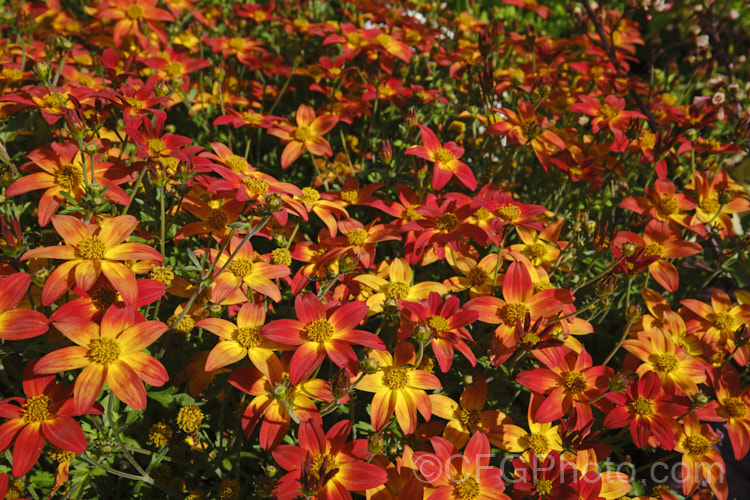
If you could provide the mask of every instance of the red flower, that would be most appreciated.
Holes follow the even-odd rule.
[[[7,340],[21,340],[41,335],[48,330],[48,320],[42,313],[27,309],[17,309],[18,305],[24,297],[31,283],[32,277],[26,273],[13,273],[0,281],[0,339]]]
[[[60,449],[81,453],[86,450],[86,439],[79,425],[71,416],[85,414],[101,414],[101,410],[89,405],[75,411],[71,395],[73,388],[57,382],[54,375],[34,375],[35,359],[26,365],[23,376],[23,388],[27,398],[11,397],[0,401],[0,417],[11,419],[0,426],[0,451],[5,451],[14,441],[13,456],[13,476],[18,477],[25,475],[38,460],[44,447],[45,441],[49,441]]]
[[[325,114],[317,117],[313,107],[302,103],[297,110],[296,115],[297,128],[281,124],[268,130],[269,134],[276,136],[287,142],[281,156],[281,168],[287,168],[302,155],[305,149],[315,155],[329,157],[333,155],[330,145],[323,136],[331,130],[339,120],[335,115]]]
[[[557,451],[551,451],[542,462],[536,454],[530,454],[528,462],[520,458],[513,459],[514,473],[514,499],[519,500],[531,496],[536,499],[545,500],[553,499],[558,500],[579,500],[580,496],[575,487],[581,474],[574,465],[564,460]]]
[[[347,420],[339,421],[325,435],[319,423],[313,420],[301,424],[299,431],[299,446],[283,445],[277,447],[272,456],[281,467],[289,472],[279,480],[274,493],[279,500],[291,500],[303,496],[308,499],[313,495],[321,499],[339,500],[352,499],[351,492],[360,492],[383,485],[388,479],[386,472],[376,465],[367,462],[370,456],[365,438],[348,442],[348,437],[351,431],[351,423]]]
[[[291,383],[296,383],[310,375],[323,361],[327,355],[337,366],[347,369],[352,376],[357,373],[359,365],[356,355],[350,344],[361,345],[376,349],[385,349],[384,343],[376,335],[354,328],[366,317],[368,310],[366,303],[358,301],[351,302],[342,305],[334,300],[324,305],[316,296],[309,292],[298,296],[294,302],[298,320],[284,319],[273,321],[264,327],[263,334],[269,339],[288,345],[295,345],[299,346],[295,351],[290,364]]]
[[[617,142],[628,142],[625,133],[630,123],[631,118],[637,118],[644,119],[646,118],[642,113],[633,111],[625,111],[625,100],[621,97],[614,95],[608,95],[603,104],[593,98],[586,95],[580,95],[579,98],[582,102],[571,106],[571,111],[576,112],[580,112],[593,117],[592,126],[594,133],[598,132],[602,129],[607,128],[613,133]]]
[[[443,146],[435,134],[427,127],[419,125],[423,146],[412,146],[406,150],[405,154],[418,156],[428,161],[434,162],[433,177],[432,183],[435,190],[441,190],[455,174],[463,185],[472,191],[476,189],[477,183],[472,170],[463,162],[458,160],[464,153],[464,149],[458,146],[453,141],[449,141]]]

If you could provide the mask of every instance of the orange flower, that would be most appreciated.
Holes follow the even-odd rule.
[[[281,168],[287,168],[302,155],[305,149],[314,155],[323,156],[333,156],[330,144],[322,137],[327,133],[339,122],[336,116],[327,114],[316,117],[314,109],[310,105],[302,104],[297,109],[296,118],[297,128],[285,125],[279,125],[268,130],[269,134],[276,136],[288,142],[281,155]]]
[[[737,305],[733,305],[731,300],[727,293],[717,288],[712,288],[711,305],[695,299],[685,299],[680,302],[685,307],[680,311],[686,319],[688,328],[693,331],[704,341],[732,353],[735,347],[735,331],[744,324],[750,323],[750,306],[742,301]],[[743,364],[747,364],[747,347],[743,346],[734,356]]]
[[[625,199],[620,203],[619,207],[644,215],[662,222],[676,223],[687,228],[692,228],[691,216],[686,212],[696,207],[696,203],[692,199],[681,193],[676,193],[674,184],[670,181],[657,179],[653,188],[644,189],[644,193],[648,196],[636,196]]]
[[[606,96],[603,104],[593,98],[586,95],[580,95],[579,99],[583,102],[572,105],[570,109],[574,112],[580,112],[590,116],[594,117],[591,123],[594,133],[598,133],[600,129],[608,128],[614,135],[615,139],[618,143],[627,142],[627,137],[625,137],[625,133],[630,123],[631,118],[637,118],[644,119],[646,118],[642,113],[633,111],[625,111],[625,100],[621,97],[614,95],[610,95]]]
[[[731,214],[746,212],[750,209],[750,203],[739,185],[731,179],[725,170],[720,170],[709,180],[707,171],[696,172],[690,184],[685,188],[696,190],[698,197],[698,203],[691,224],[709,224],[720,229],[725,236],[734,236],[733,224],[731,220]],[[724,203],[719,201],[719,194],[720,190],[729,197],[729,201]]]
[[[711,429],[708,424],[700,424],[696,413],[692,412],[685,417],[684,428],[677,437],[675,450],[682,453],[681,476],[683,494],[690,496],[704,480],[706,481],[719,500],[728,500],[728,486],[725,475],[726,469],[724,461],[719,452],[714,447],[721,439],[721,435]]]
[[[370,352],[370,357],[379,363],[380,369],[377,373],[365,375],[357,385],[357,389],[375,393],[371,405],[371,422],[376,432],[382,430],[395,412],[399,425],[405,434],[412,434],[417,426],[417,409],[427,421],[432,413],[430,400],[425,391],[441,389],[440,380],[431,373],[414,368],[415,354],[413,345],[408,342],[400,342],[397,346],[393,357],[388,351],[374,350]]]
[[[100,11],[97,17],[105,19],[118,19],[114,28],[113,37],[116,46],[120,46],[127,35],[135,35],[144,46],[149,43],[145,35],[141,33],[140,22],[145,22],[159,37],[162,43],[166,44],[167,40],[166,34],[156,21],[174,21],[172,15],[167,11],[157,8],[157,0],[106,0],[100,7]]]
[[[99,227],[92,224],[86,225],[78,218],[66,215],[57,215],[52,217],[53,225],[66,244],[62,246],[45,247],[29,250],[21,257],[21,261],[34,258],[49,258],[66,260],[49,275],[42,291],[42,301],[44,305],[50,305],[75,284],[84,291],[89,290],[102,273],[110,281],[126,302],[131,303],[136,301],[138,290],[134,274],[122,261],[143,259],[162,262],[161,254],[146,244],[123,242],[138,225],[137,219],[129,215],[124,215],[105,220]]]
[[[146,408],[146,392],[143,382],[160,387],[170,379],[163,365],[152,356],[142,351],[160,337],[168,329],[164,323],[156,321],[138,321],[132,310],[111,307],[102,318],[101,325],[76,317],[63,318],[55,322],[55,327],[65,336],[78,345],[60,349],[49,354],[40,359],[33,370],[38,374],[52,374],[84,367],[75,384],[74,404],[76,412],[82,413],[94,403],[106,382],[114,394],[122,401],[135,410]]]
[[[262,334],[262,327],[265,323],[266,314],[262,305],[251,303],[244,303],[237,314],[237,324],[218,318],[207,318],[195,323],[196,327],[205,329],[219,336],[221,340],[210,353],[205,363],[205,371],[209,372],[236,362],[246,357],[259,369],[264,373],[268,372],[267,364],[270,357],[275,356],[274,350],[284,350],[285,346],[264,338]]]
[[[472,191],[476,189],[477,183],[472,170],[463,162],[458,160],[464,154],[464,149],[458,146],[453,141],[449,141],[443,146],[435,134],[427,127],[420,125],[421,136],[424,146],[412,146],[406,150],[404,154],[418,156],[428,161],[434,162],[432,186],[434,190],[441,190],[455,174],[463,185]]]

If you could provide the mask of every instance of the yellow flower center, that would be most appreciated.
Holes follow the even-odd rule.
[[[355,204],[358,200],[359,195],[357,190],[345,190],[340,193],[341,199],[346,202],[351,204]]]
[[[618,115],[620,111],[616,108],[608,104],[603,104],[596,113],[606,121],[608,121],[614,118]]]
[[[353,47],[357,47],[363,43],[364,39],[363,35],[357,32],[352,32],[347,35],[347,41],[349,45]]]
[[[76,455],[75,452],[64,450],[53,445],[52,444],[49,451],[48,451],[50,458],[61,464],[67,463],[74,459]]]
[[[234,258],[227,268],[228,271],[232,273],[239,278],[244,278],[248,276],[252,271],[253,263],[251,259],[247,258]]]
[[[107,284],[90,294],[91,300],[95,307],[99,310],[105,310],[114,304],[121,300],[119,293],[113,286]]]
[[[83,180],[83,173],[81,167],[76,165],[69,164],[62,166],[61,169],[57,171],[55,178],[55,183],[62,188],[63,191],[71,193],[80,186]]]
[[[721,403],[725,410],[728,415],[732,418],[736,418],[740,419],[744,418],[747,413],[747,406],[741,398],[737,397],[728,397],[721,401]]]
[[[522,253],[527,257],[532,260],[537,259],[541,259],[545,257],[547,252],[547,246],[544,242],[537,241],[529,245],[527,245],[523,248]]]
[[[640,144],[643,149],[650,149],[654,147],[656,143],[656,135],[646,130],[644,130],[641,135],[640,140]]]
[[[519,218],[521,214],[521,209],[514,205],[505,205],[496,210],[495,214],[501,219],[506,222],[515,222]]]
[[[23,74],[20,69],[12,68],[4,68],[2,71],[2,77],[7,80],[14,81],[18,81],[23,78]]]
[[[174,78],[182,76],[185,73],[184,66],[180,61],[174,61],[169,63],[165,66],[164,71],[169,78]]]
[[[262,195],[266,193],[270,184],[269,180],[252,177],[248,177],[243,181],[250,195],[254,196],[258,196]]]
[[[577,371],[572,371],[565,373],[562,377],[562,385],[566,388],[567,392],[576,394],[582,392],[587,388],[587,384],[585,378],[581,372]]]
[[[167,423],[163,422],[158,422],[152,425],[149,431],[148,436],[148,441],[156,446],[163,446],[169,443],[171,439],[173,434],[173,430]]]
[[[61,99],[58,99],[58,97],[52,93],[49,93],[42,97],[41,101],[42,107],[50,111],[51,113],[56,114],[60,113],[61,109]],[[62,102],[65,102],[64,98]]]
[[[432,157],[435,162],[440,163],[446,163],[455,160],[455,156],[449,151],[443,148],[440,148],[432,153]]]
[[[100,337],[92,340],[89,344],[88,358],[93,362],[104,365],[107,365],[112,363],[118,359],[120,355],[120,348],[116,339],[108,337]]]
[[[530,310],[528,306],[525,303],[517,302],[515,303],[507,303],[505,307],[498,309],[499,317],[509,326],[516,326],[516,319],[523,321]]]
[[[182,430],[188,434],[193,434],[198,431],[204,418],[204,414],[200,408],[193,405],[181,407],[177,417],[177,426]]]
[[[531,434],[528,439],[529,450],[533,453],[537,455],[546,455],[550,450],[550,445],[549,441],[546,436],[538,434]]]
[[[126,10],[126,17],[131,20],[138,20],[144,17],[145,12],[142,7],[136,4],[131,4]]]
[[[728,313],[723,311],[715,313],[715,317],[713,323],[714,327],[719,330],[723,332],[727,332],[733,330],[735,322],[734,318]]]
[[[386,298],[404,299],[408,296],[410,291],[410,287],[407,283],[400,281],[386,283],[382,288],[382,291]]]
[[[317,454],[312,459],[309,473],[314,479],[319,480],[321,475],[323,476],[333,470],[338,468],[338,463],[332,455],[324,454]]]
[[[535,293],[546,290],[552,288],[553,288],[553,286],[549,280],[545,279],[546,280],[541,280],[534,283],[533,284],[533,288]]]
[[[235,51],[238,52],[242,51],[243,48],[244,50],[245,42],[241,37],[234,36],[236,37],[231,38],[228,44],[229,47]]]
[[[679,212],[679,204],[672,196],[660,199],[656,204],[657,213],[662,217],[666,218],[670,216]]]
[[[475,430],[476,430],[480,422],[480,415],[478,411],[473,409],[458,409],[456,412],[456,418],[464,425],[473,432]]]
[[[76,247],[76,253],[81,259],[93,261],[98,261],[104,258],[107,248],[105,242],[98,236],[91,236],[81,241]]]
[[[175,276],[173,270],[168,267],[164,266],[155,266],[149,274],[149,278],[164,284],[165,286],[169,286],[172,282]]]
[[[721,206],[718,200],[718,195],[714,194],[714,195],[701,201],[700,205],[700,209],[708,216],[712,216],[716,214],[719,210]]]
[[[207,216],[206,221],[212,230],[220,230],[225,228],[228,220],[228,216],[224,210],[220,209],[212,209]]]
[[[474,216],[478,221],[483,222],[487,221],[493,218],[494,214],[485,208],[484,207],[480,207],[474,214]]]
[[[271,262],[275,265],[284,265],[289,266],[292,262],[292,258],[290,252],[285,248],[276,248],[271,253]]]
[[[451,213],[445,213],[437,218],[436,223],[436,228],[441,231],[445,231],[447,232],[451,231],[455,228],[458,223],[458,219],[455,214]]]
[[[655,255],[661,257],[663,251],[663,247],[659,244],[655,242],[651,242],[646,245],[644,249],[644,253],[643,256],[646,257],[654,256]]]
[[[313,137],[314,135],[310,129],[306,126],[300,126],[291,134],[292,138],[296,141],[301,142],[305,142]]]
[[[249,125],[257,125],[262,119],[262,114],[252,111],[246,111],[241,114],[242,119]]]
[[[318,320],[305,324],[304,331],[307,340],[320,343],[325,343],[333,336],[335,329],[328,319],[319,319]]]
[[[484,284],[489,278],[488,274],[482,269],[478,267],[475,267],[469,272],[467,277],[470,282],[472,286],[476,286]]]
[[[527,332],[522,336],[521,341],[524,343],[533,346],[537,344],[540,340],[539,336],[536,333],[532,332]]]
[[[543,496],[548,495],[552,492],[553,486],[552,481],[546,478],[541,478],[534,483],[534,489],[538,496]]]
[[[655,411],[655,403],[653,399],[642,397],[644,396],[640,396],[630,403],[629,406],[633,412],[637,415],[642,416],[647,416],[652,415]]]
[[[656,355],[653,364],[656,371],[661,372],[668,373],[674,370],[678,363],[678,359],[672,354],[666,353]]]
[[[130,106],[131,108],[131,112],[137,113],[144,109],[145,105],[143,101],[139,99],[132,97],[126,97],[125,100]]]
[[[157,138],[151,138],[146,141],[146,145],[148,150],[148,155],[155,156],[166,150],[166,144],[161,139]]]
[[[43,422],[50,418],[51,415],[49,409],[52,400],[46,394],[40,394],[27,399],[22,408],[22,418],[26,423]]]
[[[361,228],[356,228],[346,234],[349,245],[361,247],[366,243],[368,235],[367,231]]]
[[[251,327],[249,328],[239,328],[233,332],[232,337],[240,346],[246,349],[251,349],[257,347],[261,344],[261,339],[259,335],[260,328],[256,327]]]
[[[465,475],[458,479],[453,488],[452,496],[457,500],[476,500],[479,496],[480,488],[479,484],[473,476],[469,475]]]
[[[699,434],[693,434],[686,436],[684,447],[688,450],[690,454],[697,455],[702,455],[706,453],[710,447],[709,441],[703,436]]]
[[[383,385],[392,390],[404,389],[408,383],[408,371],[404,368],[388,367],[383,370],[382,381]]]
[[[302,193],[300,197],[302,201],[308,204],[312,204],[316,202],[320,199],[320,193],[315,189],[311,187],[306,187],[302,189]]]
[[[712,151],[713,150],[719,149],[720,145],[720,144],[717,140],[709,138],[699,138],[697,141],[698,144],[703,147],[707,149]]]
[[[405,221],[422,220],[425,218],[422,214],[418,213],[414,207],[408,207],[403,211],[402,217]]]
[[[236,155],[232,155],[224,160],[224,162],[232,171],[237,172],[241,172],[247,168],[248,164],[247,160],[243,157]]]
[[[180,321],[179,325],[175,326],[176,321],[179,315],[176,313],[167,320],[167,324],[170,325],[170,329],[176,332],[181,334],[186,335],[194,328],[195,324],[195,320],[191,316],[187,315]]]
[[[438,316],[431,316],[428,320],[428,324],[431,329],[438,333],[445,332],[448,328],[448,321],[444,317]]]

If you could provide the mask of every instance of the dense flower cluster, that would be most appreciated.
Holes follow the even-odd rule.
[[[750,205],[743,176],[750,143],[750,107],[740,74],[747,60],[731,61],[718,28],[725,16],[750,19],[747,4],[741,12],[654,2],[453,2],[451,6],[405,1],[228,3],[197,0],[96,0],[85,5],[17,0],[2,8],[0,55],[0,353],[0,452],[0,497],[64,495],[77,499],[124,487],[132,497],[222,498],[521,499],[589,500],[702,494],[726,500],[732,487],[725,460],[745,458],[750,450],[750,293],[745,275],[750,239],[745,233]],[[689,41],[668,48],[681,58],[656,71],[659,27]],[[660,482],[647,467],[656,462],[678,472]],[[654,50],[650,78],[643,78],[646,44]],[[713,39],[714,58],[702,37]]]

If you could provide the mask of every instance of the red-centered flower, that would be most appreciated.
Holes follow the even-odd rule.
[[[514,500],[520,500],[530,497],[540,500],[579,500],[580,496],[575,486],[579,481],[580,473],[572,463],[563,460],[558,451],[552,451],[542,461],[537,454],[530,454],[528,461],[519,458],[513,459],[514,473]]]
[[[473,339],[465,327],[477,320],[478,314],[475,310],[461,309],[459,297],[451,296],[444,301],[439,293],[432,291],[427,299],[416,302],[404,302],[400,304],[403,311],[402,322],[398,335],[401,340],[417,334],[418,330],[425,329],[429,337],[419,340],[425,342],[429,340],[440,369],[444,373],[448,371],[452,365],[455,348],[468,359],[472,366],[476,366],[476,358],[466,341],[473,343]]]
[[[622,346],[642,362],[635,370],[639,377],[649,372],[655,372],[659,375],[666,390],[672,391],[675,386],[688,395],[693,395],[699,392],[697,384],[703,383],[706,379],[705,364],[700,358],[695,358],[675,343],[671,336],[660,330],[655,330],[640,334],[637,339],[630,339],[623,342]]]
[[[518,100],[518,113],[506,108],[491,109],[494,113],[502,113],[504,119],[491,124],[486,130],[486,134],[506,136],[509,143],[523,146],[530,144],[539,161],[544,168],[545,172],[549,170],[551,156],[557,152],[566,148],[566,142],[550,129],[551,123],[546,117],[536,116],[535,106],[531,102]]]
[[[447,500],[452,499],[461,500],[488,499],[511,500],[504,492],[505,486],[502,470],[488,465],[491,457],[489,441],[483,433],[476,433],[471,437],[462,455],[450,441],[440,437],[431,437],[430,442],[435,453],[428,453],[419,451],[414,454],[414,461],[423,477],[436,489],[427,499],[432,500]]]
[[[560,312],[573,302],[573,295],[569,290],[552,288],[535,293],[530,273],[522,262],[515,261],[510,263],[502,281],[503,300],[489,295],[475,298],[466,303],[465,308],[477,311],[479,315],[478,320],[485,323],[498,325],[495,331],[493,352],[494,362],[500,364],[516,350],[516,332],[518,321],[524,322],[528,313],[532,322],[536,321],[540,318],[548,318]]]
[[[141,23],[146,23],[151,30],[156,33],[162,43],[166,44],[167,40],[166,34],[157,21],[174,21],[173,16],[167,11],[157,8],[157,0],[107,0],[101,4],[97,17],[104,19],[118,19],[113,31],[114,44],[119,47],[127,36],[132,35],[136,36],[142,45],[148,46],[149,42],[146,36],[140,31],[144,28]]]
[[[261,448],[265,450],[273,449],[281,443],[289,428],[292,416],[298,421],[304,422],[313,419],[322,424],[321,416],[312,400],[329,401],[333,399],[328,383],[320,379],[303,380],[296,384],[290,383],[289,368],[290,354],[286,352],[281,361],[274,356],[267,360],[265,373],[254,367],[243,367],[232,372],[228,380],[231,385],[254,397],[246,408],[242,418],[242,426],[246,436],[250,436],[263,418],[260,428],[259,439]]]
[[[417,421],[417,409],[427,421],[431,416],[431,402],[425,391],[441,389],[440,380],[432,374],[414,367],[416,359],[414,347],[408,342],[402,341],[397,345],[393,357],[388,351],[374,350],[370,352],[370,357],[379,363],[380,370],[376,373],[365,375],[357,386],[358,390],[375,393],[371,405],[371,422],[376,432],[382,430],[395,412],[399,424],[405,435],[415,432]]]
[[[644,249],[642,257],[647,258],[658,255],[659,259],[647,265],[651,276],[669,292],[675,292],[679,285],[679,273],[673,264],[665,259],[681,258],[699,253],[702,249],[699,243],[684,241],[681,236],[681,231],[655,220],[651,220],[646,227],[643,238],[634,233],[626,231],[618,231],[612,244],[619,247],[625,241],[633,242],[637,250]]]
[[[42,292],[42,301],[45,306],[51,304],[75,285],[85,291],[89,290],[102,273],[126,301],[132,303],[136,301],[138,290],[134,273],[121,261],[138,260],[150,260],[159,262],[163,260],[161,254],[153,248],[141,243],[124,242],[139,223],[134,216],[124,215],[105,220],[100,226],[86,225],[78,218],[66,215],[57,215],[52,217],[53,225],[66,244],[61,246],[44,247],[29,250],[21,257],[21,261],[36,258],[48,258],[65,260],[48,277]]]
[[[471,169],[463,162],[459,160],[464,153],[464,149],[458,146],[452,140],[442,145],[436,135],[427,127],[419,125],[423,146],[412,146],[406,150],[405,154],[414,155],[434,163],[432,184],[434,190],[441,190],[454,175],[460,182],[471,191],[475,190],[477,186],[476,179]]]
[[[684,495],[689,496],[700,486],[701,482],[705,480],[719,500],[728,500],[728,485],[726,479],[726,466],[721,454],[714,447],[721,439],[721,435],[713,430],[708,424],[701,424],[696,414],[692,412],[684,419],[684,429],[677,435],[675,450],[682,453],[681,475],[682,489]]]
[[[267,363],[269,358],[275,356],[274,350],[284,350],[285,346],[264,338],[262,328],[265,323],[266,313],[262,305],[254,303],[244,303],[238,312],[236,324],[219,318],[206,318],[196,323],[196,327],[205,329],[220,337],[220,341],[213,349],[206,360],[205,371],[212,371],[236,362],[246,357],[263,373],[268,373]]]
[[[487,399],[487,383],[483,378],[479,378],[465,388],[460,397],[459,404],[443,394],[430,394],[429,396],[432,406],[432,412],[434,416],[448,420],[442,436],[459,449],[464,447],[474,433],[480,432],[486,434],[491,443],[502,443],[502,425],[513,424],[512,420],[504,413],[496,410],[483,410]]]
[[[152,356],[142,351],[161,336],[168,328],[164,323],[157,321],[140,321],[126,310],[112,306],[104,315],[100,325],[82,318],[69,317],[57,320],[54,325],[62,334],[77,345],[60,349],[45,356],[38,361],[34,369],[36,374],[50,374],[84,368],[76,379],[74,399],[75,410],[81,413],[95,402],[106,382],[113,393],[122,401],[137,411],[145,408],[147,397],[144,382],[152,386],[160,386],[167,382],[169,377],[163,365]]]
[[[317,421],[309,421],[300,425],[299,434],[299,446],[283,445],[277,447],[273,452],[273,457],[281,467],[289,472],[280,479],[274,491],[275,497],[281,500],[293,500],[301,496],[333,500],[348,500],[352,498],[351,492],[360,492],[383,485],[388,479],[387,473],[375,464],[367,463],[370,456],[366,439],[348,440],[351,429],[351,422],[344,420],[335,424],[326,434]]]
[[[725,422],[736,460],[742,460],[750,450],[750,387],[742,387],[739,377],[736,371],[730,366],[720,371],[716,369],[712,374],[712,383],[717,400],[711,402],[705,407],[697,409],[697,415],[701,420],[713,422]]]
[[[0,417],[11,419],[0,425],[0,452],[4,452],[13,443],[12,473],[16,477],[24,476],[38,460],[47,440],[61,449],[79,454],[86,450],[86,438],[78,423],[71,417],[84,414],[101,414],[101,410],[89,405],[74,411],[73,399],[69,398],[72,392],[72,387],[57,382],[53,375],[38,376],[33,373],[36,360],[32,360],[25,367],[23,377],[23,388],[27,398],[13,397],[0,400]]]
[[[77,145],[69,142],[61,144],[55,143],[34,150],[27,155],[32,163],[24,166],[33,173],[17,180],[7,189],[6,194],[12,196],[40,189],[45,189],[38,204],[38,221],[41,226],[46,226],[52,216],[65,200],[61,193],[65,192],[78,202],[86,190],[86,183],[92,183],[90,169],[87,165],[84,170],[84,160]],[[127,195],[117,184],[127,181],[128,171],[123,167],[101,161],[102,154],[95,154],[94,177],[99,185],[106,187],[105,195],[110,201],[125,205],[130,201]],[[87,182],[83,181],[86,175]]]
[[[691,215],[687,213],[698,205],[690,198],[684,194],[676,192],[674,184],[669,180],[656,179],[653,188],[644,189],[645,196],[636,196],[625,199],[620,203],[619,207],[644,215],[661,222],[676,223],[689,229],[691,228]]]
[[[592,126],[594,133],[600,132],[599,130],[607,128],[613,133],[617,142],[627,141],[625,134],[632,118],[646,119],[642,113],[634,111],[625,111],[625,100],[621,97],[614,95],[610,95],[606,96],[603,104],[591,97],[586,95],[578,95],[579,99],[583,102],[572,105],[570,110],[574,112],[580,112],[593,117]]]
[[[610,429],[628,426],[634,443],[641,449],[647,446],[660,447],[670,450],[674,448],[675,433],[680,429],[676,422],[676,418],[686,413],[690,409],[689,400],[665,393],[658,375],[650,371],[635,383],[631,384],[625,393],[618,393],[610,392],[605,396],[608,401],[612,402],[615,406],[607,411],[603,423],[604,427]]]
[[[7,340],[20,340],[34,337],[44,334],[48,329],[48,319],[40,312],[27,309],[17,309],[18,305],[24,297],[31,283],[32,279],[29,274],[20,272],[9,275],[0,280],[0,339]]]
[[[287,168],[302,155],[305,149],[314,155],[329,157],[333,155],[330,145],[323,136],[329,132],[337,123],[339,118],[334,115],[326,114],[317,117],[314,109],[310,105],[302,104],[298,107],[296,114],[297,127],[288,126],[280,124],[269,129],[268,133],[288,142],[281,155],[281,168]]]
[[[268,297],[277,303],[281,299],[280,288],[273,280],[290,275],[290,270],[288,266],[270,264],[256,258],[258,256],[248,241],[240,248],[243,238],[235,235],[231,241],[228,249],[219,255],[217,249],[209,249],[209,253],[211,262],[216,262],[215,271],[219,272],[224,266],[232,254],[236,252],[235,256],[229,264],[225,271],[218,275],[212,287],[212,301],[217,304],[221,303],[239,289],[243,289],[247,295],[251,290]]]
[[[371,333],[354,329],[366,318],[368,307],[364,302],[356,301],[343,304],[332,300],[325,305],[311,292],[296,296],[295,305],[298,320],[290,319],[277,320],[267,324],[263,331],[265,337],[283,344],[299,346],[295,351],[290,364],[291,383],[296,383],[310,375],[322,363],[326,356],[338,366],[347,370],[353,376],[358,370],[359,363],[351,345],[361,345],[375,349],[384,349],[385,345],[381,339]]]
[[[584,348],[579,354],[562,347],[558,349],[534,350],[534,355],[546,368],[524,370],[517,375],[517,382],[539,394],[547,395],[535,414],[536,421],[543,423],[558,420],[572,408],[577,424],[576,431],[584,427],[592,418],[592,402],[607,390],[608,381],[615,372],[607,366],[593,366],[592,358]]]

